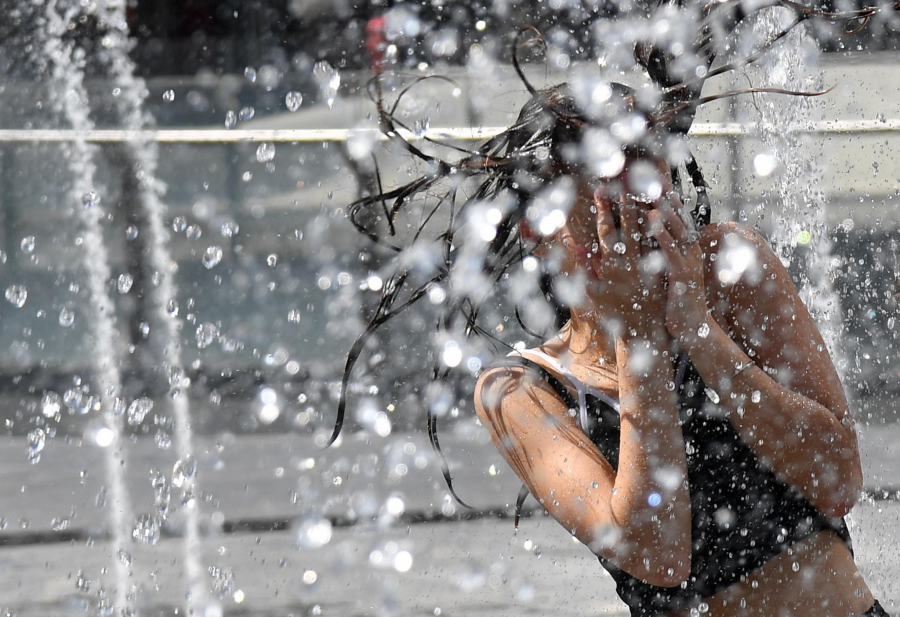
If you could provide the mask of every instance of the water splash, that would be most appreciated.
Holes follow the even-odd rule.
[[[756,130],[767,150],[755,156],[754,165],[757,175],[773,177],[781,209],[772,222],[771,238],[773,247],[784,264],[789,265],[799,259],[799,294],[819,327],[827,348],[840,373],[847,365],[840,344],[841,324],[840,299],[832,284],[831,260],[832,244],[827,231],[822,169],[804,143],[802,131],[809,122],[811,107],[825,103],[821,99],[762,95],[756,100],[761,122]],[[802,74],[801,67],[812,65],[819,52],[816,42],[808,36],[803,26],[795,29],[769,57],[768,66],[764,67],[767,85],[795,91],[820,89],[816,75]],[[764,13],[755,28],[768,36],[781,29],[780,11],[776,9]],[[804,245],[809,250],[797,251],[798,245]]]
[[[127,567],[113,556],[126,549],[130,531],[130,501],[124,478],[125,456],[122,440],[121,417],[116,413],[122,390],[115,343],[118,336],[113,319],[116,311],[106,285],[111,277],[108,252],[103,237],[102,222],[107,214],[98,203],[75,209],[83,234],[83,263],[88,275],[88,286],[94,314],[90,321],[96,350],[94,372],[97,380],[102,412],[108,443],[104,450],[105,469],[111,502],[109,513],[112,536],[111,556],[116,584],[112,600],[123,613],[132,612],[127,595],[129,573]],[[44,12],[43,31],[38,35],[48,69],[54,106],[74,130],[82,133],[93,129],[84,77],[85,52],[67,38],[67,33],[80,17],[80,6],[48,2]],[[96,193],[94,152],[83,137],[76,137],[67,148],[67,161],[73,180],[68,194],[72,203],[83,203],[83,196]],[[33,251],[33,239],[29,244]]]

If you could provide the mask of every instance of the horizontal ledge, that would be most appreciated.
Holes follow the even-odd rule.
[[[419,511],[405,512],[393,518],[389,524],[396,526],[455,523],[494,519],[499,520],[513,519],[514,508],[509,505],[501,507],[476,509],[460,508],[458,512],[448,515],[433,511]],[[91,529],[76,529],[59,531],[29,532],[7,532],[0,534],[0,549],[28,545],[77,542],[90,539],[104,541],[110,540],[113,536],[108,530],[99,527]],[[295,528],[296,517],[277,517],[227,520],[218,528],[201,530],[201,536],[208,537],[220,534],[231,534],[287,531]],[[893,487],[864,490],[859,503],[894,502],[900,501],[900,490]],[[379,525],[378,517],[347,518],[334,516],[325,516],[333,528],[345,528],[369,524]],[[522,520],[549,515],[541,506],[524,507],[521,513]],[[160,531],[160,540],[182,538],[183,534],[177,530],[164,527]]]
[[[369,135],[377,129],[201,129],[131,130],[101,129],[82,131],[63,129],[0,129],[0,143],[48,143],[57,142],[130,143],[152,142],[161,143],[237,143],[250,142],[311,143],[347,141],[351,137]],[[850,120],[809,122],[787,130],[803,134],[848,134],[889,133],[900,131],[900,119],[884,120]],[[423,133],[415,134],[400,130],[404,137],[413,141],[423,139],[477,141],[487,139],[503,132],[508,127],[447,127],[430,129]],[[719,137],[752,135],[767,125],[731,123],[697,123],[688,134],[695,137]],[[784,132],[785,126],[774,125],[768,128]],[[379,132],[376,139],[385,140],[385,136]]]

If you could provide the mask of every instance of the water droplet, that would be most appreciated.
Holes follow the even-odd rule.
[[[275,156],[275,147],[273,143],[269,142],[263,142],[257,147],[256,156],[257,161],[262,163],[272,161]]]
[[[247,121],[253,118],[255,114],[255,109],[249,106],[240,109],[238,116],[241,121]]]
[[[134,240],[138,237],[139,233],[139,228],[134,225],[128,225],[125,230],[126,240]]]
[[[190,240],[198,240],[202,235],[202,230],[200,226],[191,224],[185,229],[186,237]]]
[[[286,94],[285,99],[285,104],[288,110],[292,112],[298,111],[301,106],[303,101],[303,97],[301,93],[296,91],[291,91]]]
[[[423,118],[415,121],[413,125],[413,134],[417,137],[421,137],[425,135],[430,127],[430,118]]]
[[[99,196],[95,192],[91,191],[83,194],[81,200],[82,206],[89,209],[95,206],[99,203]]]
[[[177,488],[182,488],[187,483],[195,477],[197,470],[197,465],[196,461],[192,455],[187,455],[176,462],[173,468],[172,479],[171,484]]]
[[[27,254],[33,253],[35,246],[35,236],[26,236],[21,240],[20,247],[23,252]]]
[[[77,590],[86,593],[90,591],[91,585],[91,581],[85,577],[82,570],[78,570],[75,585]]]
[[[80,407],[84,397],[80,388],[70,388],[65,391],[63,395],[63,401],[67,407],[72,408]]]
[[[27,434],[27,451],[30,462],[37,462],[36,458],[39,458],[40,452],[44,449],[46,441],[46,435],[44,429],[40,428],[36,428]]]
[[[205,323],[198,326],[195,333],[196,342],[199,349],[203,349],[208,347],[216,340],[218,333],[218,329],[216,325],[212,323]]]
[[[326,61],[320,61],[315,64],[313,71],[313,75],[318,84],[324,99],[330,110],[333,108],[337,92],[340,86],[341,81],[340,74]]]
[[[249,67],[245,67],[244,72],[245,77],[251,82],[255,82],[257,78],[257,72],[254,67],[247,66]]]
[[[154,404],[152,400],[146,397],[142,397],[132,401],[127,410],[127,421],[129,425],[134,426],[140,425],[143,421],[145,417],[152,409]]]
[[[766,177],[772,174],[777,166],[777,160],[773,153],[767,152],[763,152],[756,155],[753,160],[754,170],[759,177]]]
[[[172,223],[172,228],[174,232],[179,233],[184,232],[187,226],[187,222],[186,217],[182,216],[175,216]]]
[[[69,327],[73,325],[75,318],[75,311],[68,305],[64,305],[60,310],[58,318],[58,322],[60,326],[65,327]]]
[[[24,286],[18,285],[13,285],[6,288],[5,295],[6,300],[18,308],[21,308],[26,302],[28,294],[27,290]]]
[[[238,117],[236,113],[232,110],[228,110],[226,114],[224,124],[227,129],[231,129],[235,127],[238,121]]]
[[[166,312],[169,316],[174,317],[178,316],[179,312],[179,308],[176,299],[170,299],[166,305]]]
[[[708,337],[710,333],[710,327],[708,323],[704,323],[697,329],[697,334],[700,338],[704,338],[704,339]]]
[[[674,391],[676,386],[674,382],[670,380],[666,380],[665,383],[665,389],[668,391]]]
[[[127,294],[131,289],[133,285],[133,276],[127,273],[124,273],[118,276],[116,288],[119,294]]]
[[[412,555],[407,551],[398,551],[395,555],[392,561],[393,568],[399,572],[403,573],[408,572],[411,568],[413,561]]]
[[[210,566],[207,571],[212,579],[210,586],[211,592],[219,599],[223,599],[234,591],[234,572],[229,568],[222,568],[215,566]]]
[[[320,548],[328,544],[332,538],[332,527],[331,523],[328,519],[316,517],[310,517],[301,521],[297,529],[297,536],[299,546],[304,549],[311,549]]]
[[[301,312],[297,309],[291,309],[288,314],[287,319],[289,323],[295,324],[300,323],[301,319]]]
[[[759,403],[761,399],[761,392],[757,390],[754,390],[751,394],[751,401],[754,403]]]
[[[132,531],[132,536],[135,541],[143,544],[154,545],[158,542],[160,535],[160,530],[159,519],[154,515],[144,514],[136,517]]]
[[[626,247],[624,243],[620,242],[616,242],[613,247],[614,251],[619,254],[624,254],[626,251]]]
[[[170,89],[169,89],[165,91],[164,92],[162,96],[162,97],[165,102],[173,102],[175,99],[175,94],[174,90]]]
[[[158,449],[166,450],[170,448],[172,444],[171,437],[163,429],[159,429],[155,435],[155,439]]]
[[[220,226],[220,232],[223,237],[232,237],[236,235],[239,231],[239,225],[232,221],[223,222]]]
[[[798,562],[793,562],[791,567],[794,572],[796,572],[800,570],[800,566]]]
[[[107,427],[100,427],[94,434],[94,440],[97,445],[104,448],[113,444],[116,439],[116,435],[113,430]]]
[[[633,193],[636,201],[647,203],[651,203],[657,200],[662,194],[663,185],[659,172],[656,166],[644,160],[639,160],[630,166],[628,172],[628,183],[629,187]]]
[[[707,387],[705,390],[705,393],[709,399],[713,404],[717,404],[720,402],[720,398],[718,394],[715,390]]]
[[[217,246],[209,246],[205,251],[201,261],[206,269],[211,269],[220,263],[223,256],[223,252],[221,248]]]
[[[51,418],[55,417],[60,412],[61,408],[60,397],[58,393],[50,391],[44,394],[41,404],[41,409],[43,417]]]

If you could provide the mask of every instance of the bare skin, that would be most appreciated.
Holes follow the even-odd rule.
[[[670,341],[676,338],[706,382],[718,392],[735,430],[760,459],[828,516],[839,517],[848,513],[861,489],[861,472],[855,434],[839,379],[818,332],[784,268],[767,244],[751,230],[732,224],[707,226],[694,243],[674,209],[680,207],[676,197],[661,198],[652,207],[621,203],[621,230],[612,224],[613,202],[583,189],[564,229],[543,240],[539,251],[565,250],[564,273],[587,271],[595,282],[561,334],[543,345],[541,350],[560,359],[582,382],[618,398],[623,411],[618,474],[583,433],[553,390],[521,369],[491,369],[482,376],[476,390],[476,409],[500,452],[548,511],[580,540],[630,574],[662,587],[679,585],[690,571],[690,511],[683,441],[674,396],[662,386],[673,375]],[[821,531],[794,545],[736,584],[705,600],[714,615],[776,615],[780,613],[857,616],[875,602],[843,542],[831,531]],[[643,267],[659,257],[646,258],[656,249],[665,256],[665,273]],[[653,235],[662,248],[652,249],[633,238]],[[674,485],[659,474],[660,468],[685,480]],[[660,506],[648,505],[650,493],[661,495]],[[617,241],[627,245],[624,255],[612,249]],[[751,359],[757,364],[728,379]],[[628,363],[635,355],[648,361]],[[586,255],[599,244],[599,255]],[[689,615],[689,608],[671,615]]]

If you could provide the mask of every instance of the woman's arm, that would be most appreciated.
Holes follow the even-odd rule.
[[[663,331],[657,339],[620,340],[616,350],[620,365],[621,435],[618,474],[578,426],[575,419],[550,386],[522,368],[498,368],[487,371],[478,381],[475,396],[477,414],[489,431],[495,445],[526,486],[554,518],[594,552],[605,557],[631,575],[659,586],[676,586],[686,579],[691,569],[690,507],[684,446],[674,394],[660,385],[673,378],[671,363],[662,358],[668,346],[668,335]],[[647,354],[658,361],[642,363],[633,361],[635,354]]]
[[[854,504],[863,484],[856,436],[840,381],[818,330],[781,261],[759,235],[743,226],[729,224],[706,227],[701,242],[703,253],[716,259],[705,258],[706,296],[715,318],[708,318],[709,334],[704,338],[689,333],[680,339],[703,380],[719,394],[721,402],[730,412],[730,422],[747,445],[786,482],[800,490],[818,509],[831,518],[846,515]],[[753,359],[755,366],[738,371]]]

